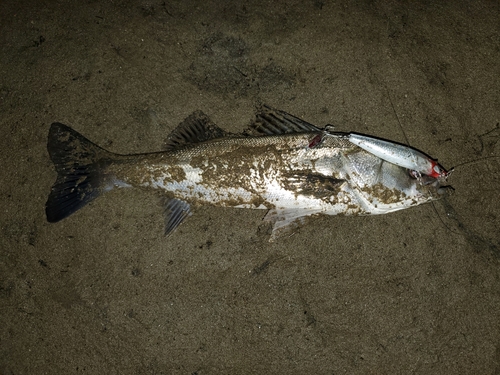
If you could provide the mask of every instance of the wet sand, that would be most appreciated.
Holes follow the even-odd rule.
[[[500,90],[500,5],[496,1],[456,2],[359,2],[348,5],[320,0],[302,2],[148,1],[85,2],[3,0],[0,5],[0,156],[3,170],[0,185],[0,374],[306,374],[374,374],[393,373],[440,374],[491,374],[500,372],[500,201],[497,193],[500,180]],[[268,228],[262,222],[264,211],[201,207],[167,240],[163,235],[162,205],[158,195],[117,188],[62,222],[47,224],[44,205],[56,175],[46,149],[47,135],[51,122],[65,122],[104,148],[120,153],[158,151],[169,132],[195,110],[202,110],[223,129],[235,133],[243,131],[262,102],[291,113],[319,126],[334,124],[339,131],[355,131],[410,144],[439,159],[444,167],[458,166],[450,178],[455,194],[441,201],[387,215],[370,217],[318,217],[277,243],[268,243]]]

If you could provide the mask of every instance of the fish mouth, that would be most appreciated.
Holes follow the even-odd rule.
[[[448,196],[453,193],[455,189],[452,186],[448,185],[441,185],[442,181],[439,179],[435,179],[435,181],[427,184],[428,185],[423,185],[429,190],[427,190],[433,198],[434,199],[440,199],[444,197]]]
[[[447,182],[447,178],[449,175],[449,173],[443,174],[437,178],[432,176],[421,174],[413,170],[408,170],[411,177],[418,180],[418,184],[425,188],[429,191],[435,191],[439,199],[440,198],[450,194],[454,191],[454,188],[449,185],[445,185]]]
[[[450,170],[450,172],[443,174],[435,179],[435,180],[432,184],[432,185],[436,190],[438,197],[441,198],[449,195],[453,193],[455,189],[451,186],[450,185],[446,185],[447,183],[447,178],[451,172]]]
[[[429,194],[435,198],[433,199],[439,199],[446,196],[450,195],[454,192],[454,188],[449,185],[444,185],[447,183],[446,178],[440,177],[436,178],[426,175],[421,175],[418,180],[422,188],[426,190]]]

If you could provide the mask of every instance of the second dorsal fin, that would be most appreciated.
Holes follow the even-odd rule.
[[[174,149],[182,146],[224,137],[232,135],[220,128],[211,121],[208,116],[201,111],[195,111],[174,129],[167,138],[164,143],[164,150]]]
[[[261,110],[256,114],[256,119],[245,132],[245,134],[254,136],[269,135],[276,135],[292,133],[313,132],[321,131],[320,129],[313,125],[283,111],[274,109],[266,105],[262,105]]]

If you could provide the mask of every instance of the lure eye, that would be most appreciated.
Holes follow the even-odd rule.
[[[447,177],[449,173],[437,163],[438,162],[433,161],[433,165],[429,175],[435,178],[440,178],[444,177],[445,178]]]

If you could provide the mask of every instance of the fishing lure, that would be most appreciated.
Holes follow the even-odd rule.
[[[421,152],[408,146],[356,133],[349,133],[346,138],[352,143],[380,158],[389,162],[416,172],[416,178],[421,174],[440,179],[446,179],[451,171],[447,171],[433,159]]]

